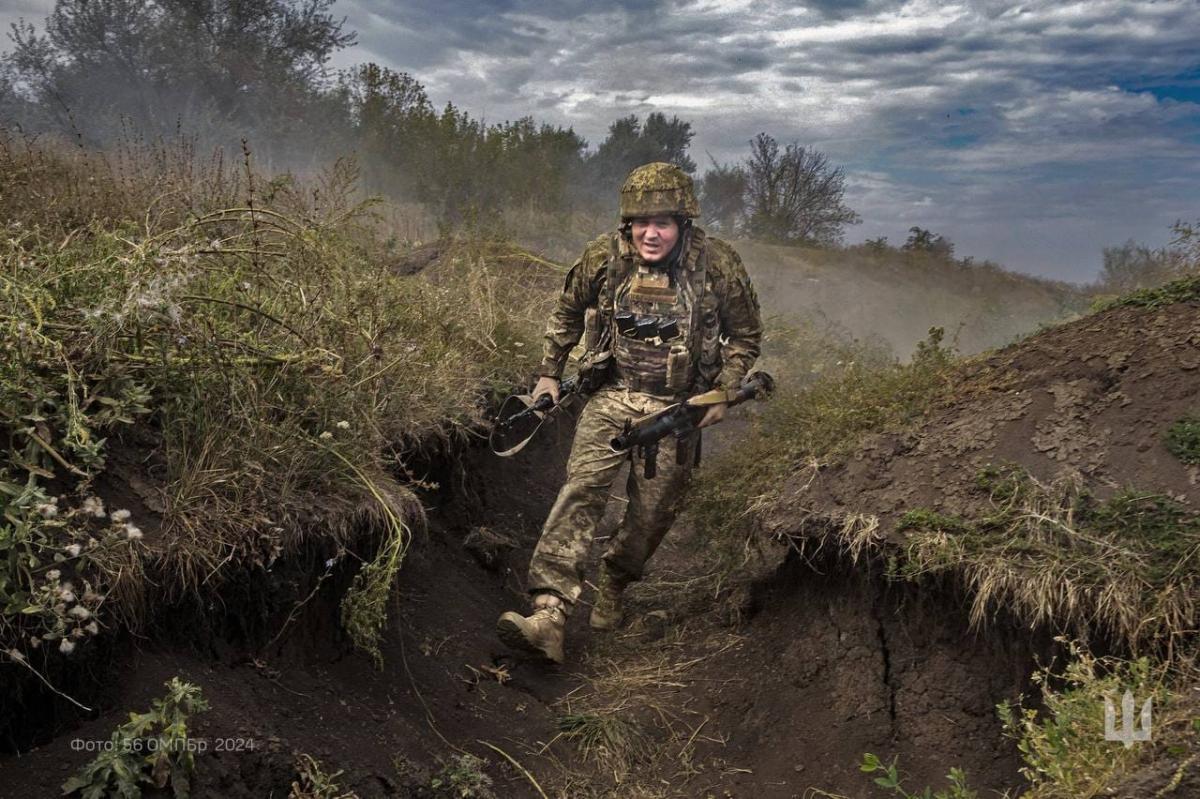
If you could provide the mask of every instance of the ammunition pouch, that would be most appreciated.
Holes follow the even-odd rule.
[[[716,316],[716,310],[701,313],[700,325],[697,331],[699,340],[698,347],[700,358],[697,359],[696,370],[698,374],[698,388],[705,390],[714,385],[721,372],[721,327]]]
[[[672,318],[638,314],[628,311],[623,311],[616,314],[614,319],[618,335],[640,341],[658,342],[665,343],[679,337],[680,329],[678,320]]]
[[[666,375],[665,379],[666,393],[675,394],[686,392],[692,383],[692,356],[687,347],[681,344],[672,346],[668,355]]]
[[[590,307],[585,310],[583,343],[585,352],[591,353],[599,349],[602,336],[602,315],[599,309],[594,307]]]

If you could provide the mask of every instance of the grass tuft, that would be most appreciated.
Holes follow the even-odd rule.
[[[1112,300],[1102,306],[1100,310],[1121,306],[1155,308],[1176,303],[1200,301],[1200,276],[1190,276],[1156,287],[1143,289]]]
[[[1194,465],[1200,464],[1200,417],[1190,415],[1177,420],[1167,431],[1165,435],[1165,444],[1169,452],[1185,464]]]
[[[922,509],[910,510],[897,527],[905,536],[905,552],[894,573],[910,580],[931,573],[963,574],[973,590],[972,623],[981,624],[1001,607],[1012,607],[1032,623],[1074,626],[1081,633],[1095,627],[1109,631],[1133,648],[1153,642],[1169,644],[1190,629],[1196,612],[1197,560],[1200,555],[1200,515],[1169,497],[1130,489],[1101,502],[1073,479],[1047,485],[1037,481],[1017,466],[985,468],[976,479],[980,492],[986,492],[991,512],[979,518],[961,519]]]

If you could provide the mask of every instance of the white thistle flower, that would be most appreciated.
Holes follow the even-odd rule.
[[[333,434],[329,431],[324,431],[317,437],[321,440],[328,440],[332,438]]]
[[[75,645],[76,644],[65,638],[60,641],[59,650],[63,655],[68,655],[75,650]]]
[[[84,627],[85,631],[89,634],[93,636],[99,634],[99,627],[96,621],[92,621]]]
[[[69,604],[76,601],[76,596],[72,590],[65,587],[59,591],[59,599],[64,603]]]
[[[72,558],[78,557],[81,553],[82,549],[81,545],[76,542],[65,547],[64,551]]]
[[[128,540],[140,540],[143,536],[143,532],[137,527],[131,524],[127,524],[125,527],[125,533]]]
[[[24,663],[26,659],[23,653],[18,650],[14,648],[10,648],[7,652],[10,658],[17,662]]]
[[[336,428],[343,430],[348,430],[351,426],[349,421],[345,420],[342,420],[336,423]]]
[[[47,580],[51,582],[58,581],[61,576],[60,570],[56,569],[52,569],[47,572],[46,575]]]
[[[50,519],[58,515],[58,509],[56,505],[51,503],[43,503],[35,506],[35,510],[44,518]]]
[[[92,616],[91,611],[81,605],[77,605],[68,610],[68,615],[79,620],[87,620]]]
[[[113,522],[118,523],[126,522],[131,516],[131,512],[125,509],[119,509],[121,510],[114,511],[111,516]]]
[[[85,499],[82,505],[82,510],[86,513],[96,518],[103,518],[107,515],[104,509],[102,498],[91,496]]]

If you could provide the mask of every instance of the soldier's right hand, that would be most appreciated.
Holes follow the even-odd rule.
[[[559,401],[559,380],[548,376],[542,376],[538,380],[532,392],[532,396],[535,401],[543,394],[549,394],[556,405]]]

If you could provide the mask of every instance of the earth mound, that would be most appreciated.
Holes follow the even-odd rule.
[[[948,399],[915,430],[876,436],[846,461],[797,478],[788,501],[775,510],[780,528],[793,528],[794,514],[840,518],[851,512],[877,515],[880,535],[899,541],[898,524],[905,513],[919,507],[963,515],[982,512],[977,473],[995,465],[1017,465],[1042,482],[1075,477],[1102,498],[1132,487],[1157,491],[1192,507],[1200,506],[1200,466],[1189,464],[1168,450],[1170,428],[1200,409],[1200,300],[1154,307],[1122,306],[1051,329],[969,364]]]

